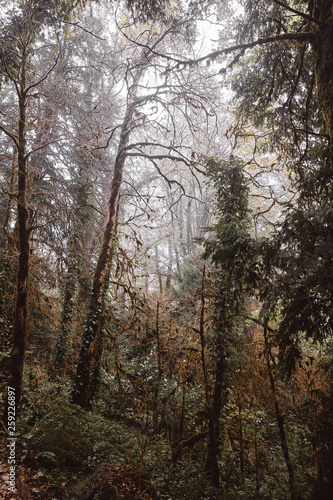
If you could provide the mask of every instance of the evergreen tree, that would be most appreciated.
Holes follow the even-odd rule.
[[[206,471],[211,476],[212,486],[219,487],[219,471],[218,462],[219,446],[221,438],[220,420],[222,408],[227,401],[227,391],[231,375],[228,363],[233,343],[233,337],[234,329],[240,314],[244,309],[247,296],[256,286],[258,278],[256,242],[250,235],[250,222],[248,204],[248,190],[243,171],[244,165],[241,159],[231,156],[228,161],[209,158],[206,163],[208,176],[211,180],[215,191],[215,211],[216,223],[210,230],[214,232],[214,236],[210,239],[206,240],[204,257],[212,260],[216,268],[214,279],[215,284],[214,311],[214,339],[212,351],[215,381],[209,406],[209,435],[206,465]]]

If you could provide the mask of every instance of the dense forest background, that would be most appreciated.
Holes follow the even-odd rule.
[[[1,0],[0,65],[0,365],[1,425],[0,497],[6,499],[256,499],[329,500],[333,489],[333,342],[332,337],[333,259],[333,0],[207,0],[203,1],[103,0]]]

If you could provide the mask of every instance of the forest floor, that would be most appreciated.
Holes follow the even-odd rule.
[[[9,466],[0,459],[0,500],[18,500],[16,499],[24,500],[29,500],[33,498],[28,488],[23,480],[20,476],[16,476],[16,493],[13,493],[11,490],[10,480],[8,472]],[[5,449],[2,445],[1,449],[2,453]]]

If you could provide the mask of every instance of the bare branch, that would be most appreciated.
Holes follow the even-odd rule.
[[[288,33],[265,37],[261,37],[251,42],[239,44],[214,51],[200,57],[191,59],[184,60],[154,51],[147,46],[148,49],[152,51],[155,55],[163,58],[169,61],[176,63],[176,67],[190,65],[198,64],[209,59],[215,59],[220,56],[229,54],[238,51],[244,51],[251,48],[272,43],[279,43],[289,41],[293,41],[297,43],[311,43],[314,39],[314,33],[310,32],[303,32],[301,33]],[[169,72],[172,68],[169,68],[165,71]],[[133,43],[137,43],[134,40]]]
[[[62,50],[60,50],[56,57],[56,59],[54,63],[44,76],[37,82],[28,86],[25,90],[25,95],[28,95],[28,93],[31,89],[35,88],[40,85],[43,81],[45,81],[57,65],[60,57],[61,51]]]
[[[30,233],[35,230],[46,226],[55,220],[54,218],[48,220],[44,223],[32,226],[29,229],[29,233]]]
[[[17,148],[19,148],[18,139],[16,135],[8,130],[7,128],[0,124],[0,130],[2,130],[14,143]]]
[[[95,38],[101,40],[101,41],[105,41],[105,38],[100,37],[91,31],[87,29],[82,26],[77,22],[72,22],[61,19],[61,21],[62,23],[70,25],[76,27],[89,34]]]

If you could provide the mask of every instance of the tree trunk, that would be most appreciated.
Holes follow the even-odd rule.
[[[215,355],[216,357],[215,380],[212,403],[210,410],[209,418],[208,422],[209,426],[209,435],[207,451],[207,455],[205,469],[211,478],[212,486],[218,488],[220,484],[219,477],[218,456],[219,452],[220,428],[220,417],[222,406],[222,400],[223,382],[225,371],[225,353],[223,337],[224,330],[220,330],[217,334]]]
[[[106,226],[104,232],[102,246],[97,263],[93,281],[87,318],[82,337],[82,341],[72,394],[72,402],[84,408],[89,404],[89,399],[91,375],[94,359],[100,348],[95,346],[99,334],[103,313],[103,297],[112,254],[112,247],[116,232],[120,193],[126,156],[126,151],[132,129],[135,125],[133,117],[136,106],[142,102],[141,98],[136,96],[137,85],[148,65],[150,60],[148,56],[153,57],[148,49],[144,48],[137,64],[137,69],[130,89],[131,93],[128,97],[128,102],[125,116],[120,131],[120,135],[113,173],[108,209]]]
[[[155,322],[156,329],[155,334],[156,332],[156,354],[157,376],[157,380],[155,385],[153,401],[153,429],[155,434],[159,433],[160,428],[159,423],[159,393],[161,382],[163,371],[162,373],[161,352],[160,343],[159,320],[159,302],[157,302],[156,317],[156,324]]]
[[[313,45],[313,49],[315,54],[315,62],[314,67],[317,86],[317,91],[319,103],[325,118],[326,127],[326,131],[329,136],[331,146],[333,143],[333,81],[332,77],[333,73],[333,0],[314,0],[314,4],[312,13],[313,17],[322,23],[318,25],[313,23],[315,35],[315,40]]]
[[[274,403],[277,421],[279,430],[280,440],[282,451],[284,457],[288,472],[289,478],[290,495],[291,500],[296,500],[296,493],[292,463],[289,455],[289,451],[286,434],[285,433],[283,416],[281,414],[280,409],[277,398],[275,386],[275,382],[272,371],[271,362],[271,358],[272,358],[267,336],[267,329],[265,326],[264,331],[265,344],[266,352],[266,357],[269,377],[272,391],[274,399]]]
[[[14,329],[11,354],[8,386],[15,390],[15,413],[17,418],[21,394],[24,359],[26,346],[27,330],[27,308],[28,286],[30,247],[30,242],[29,213],[27,203],[27,190],[28,162],[26,153],[27,109],[27,102],[28,100],[26,91],[27,69],[27,55],[23,52],[18,94],[19,106],[19,115],[17,140],[18,162],[18,182],[17,205],[18,232],[19,246],[19,257],[17,279],[17,291],[16,306],[14,322]],[[8,404],[8,399],[6,398],[3,421],[7,422]]]
[[[155,255],[156,271],[158,279],[159,287],[159,292],[161,296],[163,293],[163,289],[162,272],[161,274],[159,259],[158,247],[156,244],[155,249]]]
[[[168,264],[167,275],[165,285],[166,290],[168,290],[171,288],[172,276],[173,257],[173,253],[171,236],[169,236],[168,239]]]
[[[111,250],[117,223],[117,215],[120,191],[121,186],[126,155],[126,147],[128,143],[131,130],[131,122],[134,109],[134,104],[129,104],[125,116],[121,129],[117,155],[115,162],[110,196],[108,206],[107,222],[104,232],[102,247],[98,260],[94,276],[87,320],[84,329],[72,396],[73,402],[84,408],[88,404],[89,388],[95,344],[101,320],[103,292],[109,266],[111,255]]]
[[[191,202],[189,202],[187,206],[186,213],[186,238],[187,254],[191,254],[192,250],[193,233],[192,229],[192,225],[191,218],[192,220],[191,206]]]
[[[68,348],[68,339],[70,334],[72,322],[76,307],[75,306],[75,293],[77,285],[77,280],[75,274],[75,270],[73,265],[69,265],[69,267],[65,281],[63,297],[63,303],[58,334],[55,343],[52,361],[51,372],[50,374],[53,379],[59,379],[65,367],[67,350]]]
[[[90,386],[89,391],[88,404],[90,407],[91,402],[95,395],[97,391],[100,381],[100,372],[103,350],[103,344],[105,333],[105,325],[104,327],[106,308],[106,300],[107,290],[109,286],[110,277],[112,261],[110,259],[109,267],[105,281],[104,286],[102,301],[101,312],[101,319],[97,337],[94,349],[92,366],[92,370]],[[113,246],[115,248],[115,241]]]
[[[84,289],[84,266],[83,249],[87,247],[85,240],[87,236],[86,231],[88,225],[91,218],[89,211],[89,188],[90,184],[88,174],[89,166],[85,164],[85,159],[83,154],[78,153],[81,164],[75,186],[75,202],[71,216],[71,229],[70,238],[67,251],[67,273],[64,279],[62,301],[62,308],[59,328],[53,351],[52,364],[50,372],[51,378],[59,379],[60,374],[64,373],[71,330],[75,316],[79,313],[78,309],[80,303],[83,310],[87,304],[87,298]]]

